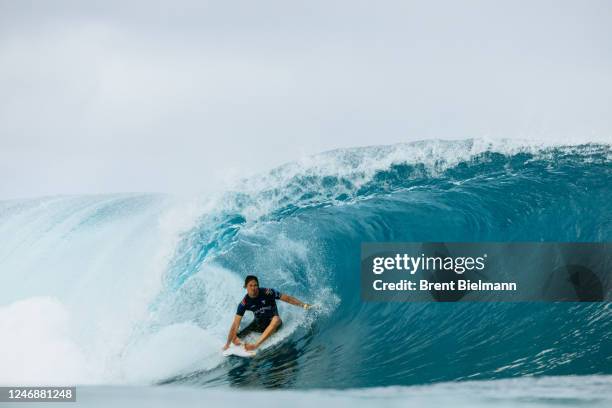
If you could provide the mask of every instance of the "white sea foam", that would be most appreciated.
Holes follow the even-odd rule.
[[[117,195],[113,196],[58,197],[20,202],[4,202],[0,209],[0,295],[2,301],[0,319],[3,334],[0,338],[0,383],[6,383],[115,383],[125,381],[123,364],[124,348],[132,341],[134,330],[148,315],[148,304],[161,288],[163,274],[182,230],[193,224],[193,213],[182,203],[180,212],[166,197],[153,196]]]
[[[74,338],[73,318],[61,302],[52,297],[31,297],[0,308],[0,333],[2,333],[0,351],[0,384],[20,384],[25,385],[75,383],[87,383],[92,374],[89,369],[85,353]]]

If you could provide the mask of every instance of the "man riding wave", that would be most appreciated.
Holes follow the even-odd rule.
[[[245,278],[245,286],[247,293],[238,306],[237,311],[230,329],[227,340],[223,350],[229,349],[230,342],[237,345],[241,344],[240,338],[252,332],[263,333],[257,341],[251,344],[247,343],[244,344],[245,349],[249,351],[257,349],[269,336],[281,327],[282,323],[278,311],[276,303],[276,299],[301,307],[306,310],[312,306],[291,296],[281,293],[276,290],[267,288],[259,288],[258,277],[250,275]],[[253,312],[255,317],[251,323],[243,329],[238,332],[242,318],[247,310]]]

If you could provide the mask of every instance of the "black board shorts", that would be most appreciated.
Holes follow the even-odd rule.
[[[263,318],[259,319],[255,319],[248,325],[244,328],[238,332],[237,336],[240,337],[245,336],[253,332],[263,333],[270,323],[273,318]],[[282,325],[282,320],[278,327],[277,325],[277,331]]]

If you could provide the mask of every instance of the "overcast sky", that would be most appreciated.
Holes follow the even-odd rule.
[[[0,199],[54,194],[141,191],[198,192],[220,187],[227,177],[261,171],[305,155],[341,147],[387,144],[432,138],[505,137],[550,139],[573,142],[589,140],[612,141],[612,1],[312,1],[42,1],[0,0]]]

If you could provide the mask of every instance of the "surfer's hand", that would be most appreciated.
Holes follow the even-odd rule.
[[[223,348],[221,349],[224,351],[228,349],[229,348],[229,344],[225,344]]]
[[[244,346],[247,351],[251,351],[255,350],[258,346],[255,344],[253,344],[245,343]]]
[[[303,309],[306,310],[310,309],[312,306],[312,305],[305,303],[303,305]]]

